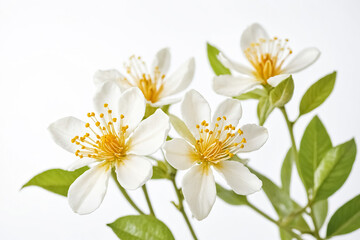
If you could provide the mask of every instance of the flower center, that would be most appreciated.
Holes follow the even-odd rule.
[[[255,69],[253,73],[256,78],[264,84],[267,84],[267,80],[271,77],[278,75],[282,73],[282,67],[285,60],[292,54],[292,50],[289,48],[287,46],[288,39],[282,40],[275,37],[272,39],[259,39],[259,41],[255,43],[252,43],[250,47],[245,50],[245,56]]]
[[[157,102],[160,98],[162,92],[164,88],[164,81],[165,75],[161,73],[158,66],[154,67],[152,74],[149,73],[145,62],[141,60],[141,57],[130,56],[128,63],[124,65],[130,78],[126,78],[122,79],[127,82],[131,86],[138,87],[142,92],[147,100],[153,103]]]
[[[97,118],[94,112],[86,114],[92,120],[94,127],[89,123],[85,123],[85,127],[90,130],[82,136],[76,136],[70,141],[79,146],[80,149],[75,152],[75,155],[80,158],[87,157],[96,159],[100,161],[104,160],[110,163],[114,161],[121,161],[122,157],[124,157],[127,149],[126,140],[128,125],[124,126],[123,121],[124,117],[122,114],[120,117],[120,121],[117,121],[117,118],[112,118],[112,110],[109,109],[108,104],[104,104],[104,107],[107,111],[107,117],[102,112],[99,116],[100,119]],[[116,123],[120,124],[117,131],[115,127]]]
[[[240,128],[235,131],[235,126],[230,125],[225,125],[226,121],[226,117],[225,116],[221,117],[218,117],[216,122],[212,130],[208,129],[209,125],[205,120],[201,122],[201,124],[196,126],[199,131],[199,138],[196,143],[196,150],[200,156],[200,158],[203,162],[216,164],[217,163],[231,158],[243,148],[246,143],[246,139],[240,136],[244,133]]]

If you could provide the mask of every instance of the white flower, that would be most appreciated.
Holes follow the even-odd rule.
[[[195,63],[194,58],[191,58],[180,66],[175,72],[168,76],[167,73],[170,66],[170,52],[168,48],[164,48],[157,53],[150,69],[149,69],[144,61],[140,57],[132,56],[130,57],[128,62],[124,64],[127,75],[124,75],[115,69],[95,72],[94,81],[97,86],[101,86],[104,82],[113,81],[117,84],[122,91],[131,87],[138,87],[143,93],[148,103],[153,106],[157,107],[174,103],[181,99],[175,98],[169,98],[172,96],[186,89],[193,79],[195,68]]]
[[[73,170],[91,164],[92,167],[75,180],[68,190],[68,201],[74,212],[81,214],[89,214],[99,207],[105,195],[112,167],[114,168],[119,182],[125,189],[135,189],[143,185],[152,175],[152,163],[144,156],[152,154],[161,147],[165,140],[170,127],[168,116],[159,109],[148,118],[142,121],[145,111],[146,102],[142,93],[137,87],[126,90],[123,94],[116,95],[108,94],[116,92],[108,90],[117,88],[113,82],[107,82],[97,93],[95,99],[95,106],[100,114],[88,113],[89,122],[84,122],[74,117],[65,117],[51,124],[49,130],[55,142],[66,150],[74,154],[79,158],[69,168]]]
[[[258,84],[275,86],[290,75],[306,68],[315,62],[320,55],[320,51],[313,47],[304,49],[299,53],[284,67],[284,64],[288,57],[292,54],[292,50],[287,47],[288,39],[282,40],[275,37],[270,39],[264,28],[260,25],[255,23],[248,27],[243,33],[241,39],[241,48],[252,67],[249,67],[233,61],[221,53],[217,57],[222,63],[226,67],[242,74],[239,76],[223,75],[214,77],[213,85],[214,91],[219,94],[232,97],[237,96],[249,90]]]
[[[266,141],[268,137],[267,129],[253,124],[247,124],[238,129],[237,126],[242,114],[242,110],[240,101],[233,99],[228,99],[221,103],[213,115],[212,120],[210,120],[211,112],[209,105],[205,99],[195,90],[191,90],[185,96],[181,106],[182,116],[186,125],[194,136],[193,140],[189,139],[189,142],[183,139],[177,138],[165,143],[163,147],[167,161],[175,168],[181,170],[190,169],[183,178],[182,189],[185,198],[195,218],[201,220],[207,217],[215,201],[216,195],[216,187],[214,178],[212,168],[219,172],[225,179],[229,185],[237,194],[246,195],[253,193],[261,189],[262,182],[253,174],[242,163],[229,160],[236,154],[242,152],[249,152],[259,149]]]

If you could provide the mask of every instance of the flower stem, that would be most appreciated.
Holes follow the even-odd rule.
[[[112,172],[112,176],[117,186],[126,199],[130,204],[139,214],[144,215],[146,214],[135,204],[135,203],[131,198],[126,191],[119,183],[117,179],[116,174],[113,170]]]
[[[261,215],[268,220],[275,224],[279,227],[283,229],[293,236],[295,238],[299,240],[302,240],[301,236],[300,236],[292,231],[291,229],[287,227],[282,225],[277,221],[265,213],[249,202],[247,202],[247,206],[248,206],[255,211]]]
[[[150,215],[155,216],[156,218],[156,216],[151,203],[147,189],[146,185],[145,183],[142,187],[142,189],[144,193],[146,200],[148,206],[150,211]]]
[[[184,199],[183,198],[181,194],[180,190],[177,186],[175,179],[175,174],[172,178],[171,176],[171,181],[174,187],[176,194],[178,198],[178,204],[174,204],[178,210],[182,213],[184,219],[189,229],[194,240],[198,240],[198,239],[194,230],[192,226],[184,209],[183,202]]]

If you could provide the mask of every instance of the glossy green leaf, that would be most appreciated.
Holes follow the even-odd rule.
[[[281,176],[282,188],[288,195],[290,192],[290,188],[292,172],[292,168],[293,164],[295,161],[295,154],[291,147],[287,153],[283,162],[281,169]]]
[[[351,171],[356,155],[356,144],[353,138],[352,140],[337,146],[328,151],[324,157],[321,161],[318,167],[315,172],[315,199],[318,200],[326,199],[338,190],[344,183],[348,177]]]
[[[220,185],[218,184],[216,184],[216,186],[217,196],[227,203],[231,205],[245,205],[247,204],[247,200],[246,196],[236,194],[236,193],[231,190],[226,189]]]
[[[300,146],[299,155],[299,162],[300,170],[304,183],[305,189],[313,189],[314,185],[314,174],[317,168],[327,151],[331,149],[332,145],[331,140],[324,126],[319,118],[316,115],[310,122],[307,127],[302,138]]]
[[[357,196],[346,203],[337,210],[331,218],[328,224],[327,231],[327,237],[329,238],[333,236],[346,234],[354,231],[360,228],[360,195]]]
[[[334,72],[322,78],[313,84],[306,92],[302,98],[300,105],[299,111],[300,116],[301,115],[305,114],[320,106],[326,99],[331,93],[334,87],[336,78],[336,72]]]
[[[157,161],[156,164],[158,165],[154,165],[153,168],[153,174],[152,179],[165,179],[169,178],[169,175],[167,165],[162,161]]]
[[[120,239],[129,240],[173,240],[175,239],[168,227],[161,221],[156,218],[152,216],[146,215],[133,215],[131,216],[127,216],[119,218],[113,223],[107,224],[114,232]]]
[[[30,186],[36,186],[40,187],[49,191],[63,196],[67,196],[68,190],[71,184],[82,174],[90,168],[84,167],[74,171],[70,171],[59,169],[51,169],[43,172],[35,176],[22,187],[22,188]]]
[[[299,205],[290,198],[288,194],[269,179],[268,178],[252,169],[249,168],[253,173],[259,177],[263,184],[262,188],[270,201],[275,210],[281,219],[282,218],[287,217],[292,213],[301,209]],[[302,216],[298,215],[293,219],[289,225],[290,226],[297,229],[301,231],[307,231],[310,229],[308,225]]]
[[[273,89],[271,90],[270,95],[270,102],[272,106],[277,107],[281,107],[283,106],[290,101],[293,95],[294,89],[294,82],[291,75],[288,78],[284,80],[280,83]]]
[[[316,202],[312,205],[312,209],[315,221],[315,223],[317,227],[317,229],[321,229],[326,219],[326,218],[328,211],[328,203],[327,199]]]
[[[262,126],[265,122],[268,117],[273,110],[274,109],[274,105],[273,107],[270,102],[269,97],[263,97],[261,98],[260,99],[257,108],[257,113],[259,121],[259,124]]]
[[[256,99],[260,99],[262,97],[266,97],[268,95],[267,91],[263,88],[257,88],[253,90],[242,94],[236,97],[233,98],[240,100]]]
[[[207,43],[207,53],[210,64],[213,70],[216,75],[229,75],[231,74],[230,70],[223,65],[218,59],[217,57],[220,52],[217,48]]]
[[[172,125],[179,135],[191,143],[194,144],[196,143],[196,140],[190,131],[182,120],[174,115],[170,114],[169,117]]]

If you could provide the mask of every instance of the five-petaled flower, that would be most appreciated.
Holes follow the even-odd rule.
[[[230,159],[239,152],[249,152],[259,149],[266,141],[268,137],[268,133],[266,128],[252,124],[248,124],[238,128],[237,126],[242,114],[242,110],[240,101],[233,99],[228,99],[221,103],[213,115],[212,121],[211,119],[211,112],[208,102],[196,91],[191,89],[185,96],[181,106],[182,115],[183,119],[193,136],[185,140],[180,138],[176,138],[165,143],[163,148],[165,152],[165,156],[167,160],[174,168],[182,170],[190,169],[183,178],[182,185],[182,189],[185,199],[196,219],[201,220],[207,217],[216,199],[216,188],[212,168],[219,172],[225,179],[230,187],[238,194],[247,195],[260,190],[263,183],[241,163]]]
[[[260,25],[255,23],[248,27],[243,33],[241,39],[241,48],[252,67],[251,68],[231,60],[222,53],[217,56],[223,65],[241,74],[240,76],[222,75],[214,77],[213,84],[214,91],[219,94],[232,97],[237,96],[251,89],[255,86],[261,84],[275,86],[290,75],[306,68],[315,62],[320,55],[319,49],[313,47],[304,49],[299,53],[284,67],[284,64],[288,57],[292,54],[292,50],[287,47],[288,39],[282,40],[275,37],[270,39],[264,28]]]
[[[125,189],[135,189],[143,185],[152,175],[152,164],[145,156],[153,153],[159,149],[164,142],[170,127],[168,116],[159,109],[153,115],[142,121],[145,112],[146,102],[142,93],[138,88],[132,88],[119,95],[112,95],[116,91],[108,91],[117,88],[113,82],[106,82],[97,93],[94,100],[98,114],[91,112],[87,114],[89,121],[84,122],[74,117],[65,117],[51,124],[49,130],[55,142],[66,150],[73,153],[79,158],[69,168],[73,170],[90,164],[91,168],[76,179],[69,189],[68,194],[68,200],[71,207],[76,213],[83,214],[91,213],[99,207],[106,193],[109,177],[114,167],[118,181]]]
[[[195,68],[195,63],[194,58],[191,58],[181,65],[175,72],[168,76],[167,73],[170,66],[170,52],[168,48],[164,48],[157,53],[150,69],[149,69],[144,61],[140,57],[132,56],[130,57],[128,62],[124,64],[126,75],[121,74],[120,72],[114,69],[110,70],[100,70],[95,73],[94,81],[97,86],[101,86],[104,82],[111,81],[115,82],[122,91],[132,87],[138,87],[143,93],[148,104],[152,106],[157,107],[174,103],[181,100],[178,98],[172,98],[170,97],[186,89],[193,79]]]

